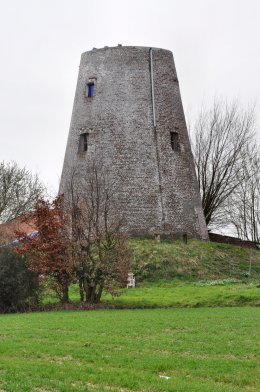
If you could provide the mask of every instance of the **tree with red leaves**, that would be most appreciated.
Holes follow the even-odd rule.
[[[53,277],[58,290],[61,294],[61,300],[65,303],[69,302],[69,287],[73,278],[73,260],[71,254],[71,243],[69,237],[69,218],[63,208],[63,196],[58,196],[52,202],[42,199],[38,201],[34,212],[29,213],[24,217],[23,221],[28,224],[33,224],[37,231],[35,236],[29,236],[22,232],[18,232],[19,240],[19,245],[16,249],[17,253],[27,256],[27,265],[28,269],[38,274]]]

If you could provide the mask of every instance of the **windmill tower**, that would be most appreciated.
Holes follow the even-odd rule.
[[[117,181],[117,209],[125,213],[126,231],[131,235],[156,235],[177,236],[185,234],[192,238],[209,239],[203,214],[192,154],[185,121],[177,76],[172,53],[164,49],[118,45],[118,47],[107,47],[82,53],[71,122],[60,185],[60,192],[66,194],[66,187],[70,177],[73,165],[80,167],[80,176],[87,178],[89,174],[89,168],[97,156],[102,156],[103,163],[109,170],[110,176]]]

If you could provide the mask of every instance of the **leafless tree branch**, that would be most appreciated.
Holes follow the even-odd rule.
[[[227,220],[225,205],[228,199],[235,191],[238,187],[242,179],[246,178],[249,174],[244,170],[244,166],[249,164],[249,157],[248,150],[253,151],[250,147],[255,139],[254,134],[255,123],[254,108],[244,110],[235,102],[229,104],[220,100],[215,100],[213,108],[209,110],[203,110],[195,124],[193,132],[193,149],[195,164],[202,200],[202,204],[207,224],[210,229],[223,224]]]
[[[127,244],[126,239],[122,231],[123,223],[123,217],[119,215],[115,203],[115,194],[116,186],[115,182],[110,179],[109,174],[100,163],[94,162],[88,169],[88,175],[83,177],[78,166],[72,168],[70,177],[65,192],[66,208],[69,212],[71,216],[71,233],[76,271],[79,280],[81,299],[93,303],[99,302],[101,296],[104,289],[109,292],[114,293],[117,286],[126,282],[130,266],[130,251]]]
[[[42,196],[44,192],[44,188],[39,179],[38,175],[33,175],[25,168],[19,168],[15,162],[8,163],[0,162],[0,223],[2,223],[15,218],[23,213],[31,210],[35,205],[40,196]]]

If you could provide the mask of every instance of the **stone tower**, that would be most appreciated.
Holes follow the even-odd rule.
[[[66,184],[71,175],[72,165],[78,165],[82,176],[88,177],[88,168],[96,157],[102,155],[102,159],[110,174],[117,182],[117,208],[125,213],[126,231],[131,235],[143,235],[147,236],[157,234],[174,237],[185,234],[192,238],[209,239],[203,213],[181,99],[178,80],[172,53],[164,49],[118,45],[118,47],[107,47],[82,53],[71,122],[60,185],[60,193],[66,193]]]

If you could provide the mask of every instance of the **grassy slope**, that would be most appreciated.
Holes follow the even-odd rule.
[[[163,241],[159,244],[152,240],[141,240],[135,239],[130,241],[134,254],[134,268],[138,280],[147,280],[170,279],[178,277],[182,279],[211,279],[232,277],[240,279],[245,277],[249,270],[250,258],[252,263],[251,278],[260,278],[260,251],[237,247],[232,245],[209,242],[191,241],[186,245],[180,241]]]
[[[255,287],[260,284],[260,251],[241,248],[225,244],[211,243],[190,240],[187,246],[180,241],[163,241],[158,244],[152,240],[132,239],[130,243],[134,256],[134,264],[133,269],[136,275],[137,287],[133,290],[122,289],[119,297],[113,298],[109,295],[103,295],[102,301],[109,302],[112,306],[122,308],[143,308],[162,307],[241,306],[247,305],[254,306],[260,306],[260,288]],[[227,284],[207,286],[200,285],[200,281],[210,282],[215,279],[222,280],[227,278],[239,282]],[[74,284],[71,288],[70,298],[75,301],[79,301],[79,295],[78,286]],[[44,303],[57,301],[57,299],[45,298]],[[251,278],[247,277],[250,266],[250,258],[252,263],[251,268]]]
[[[30,391],[40,392],[59,391],[122,391],[174,391],[213,392],[260,391],[260,343],[257,337],[260,333],[260,311],[256,308],[204,309],[168,309],[77,312],[53,312],[0,316],[0,390],[13,392]],[[165,380],[159,376],[171,377]]]

